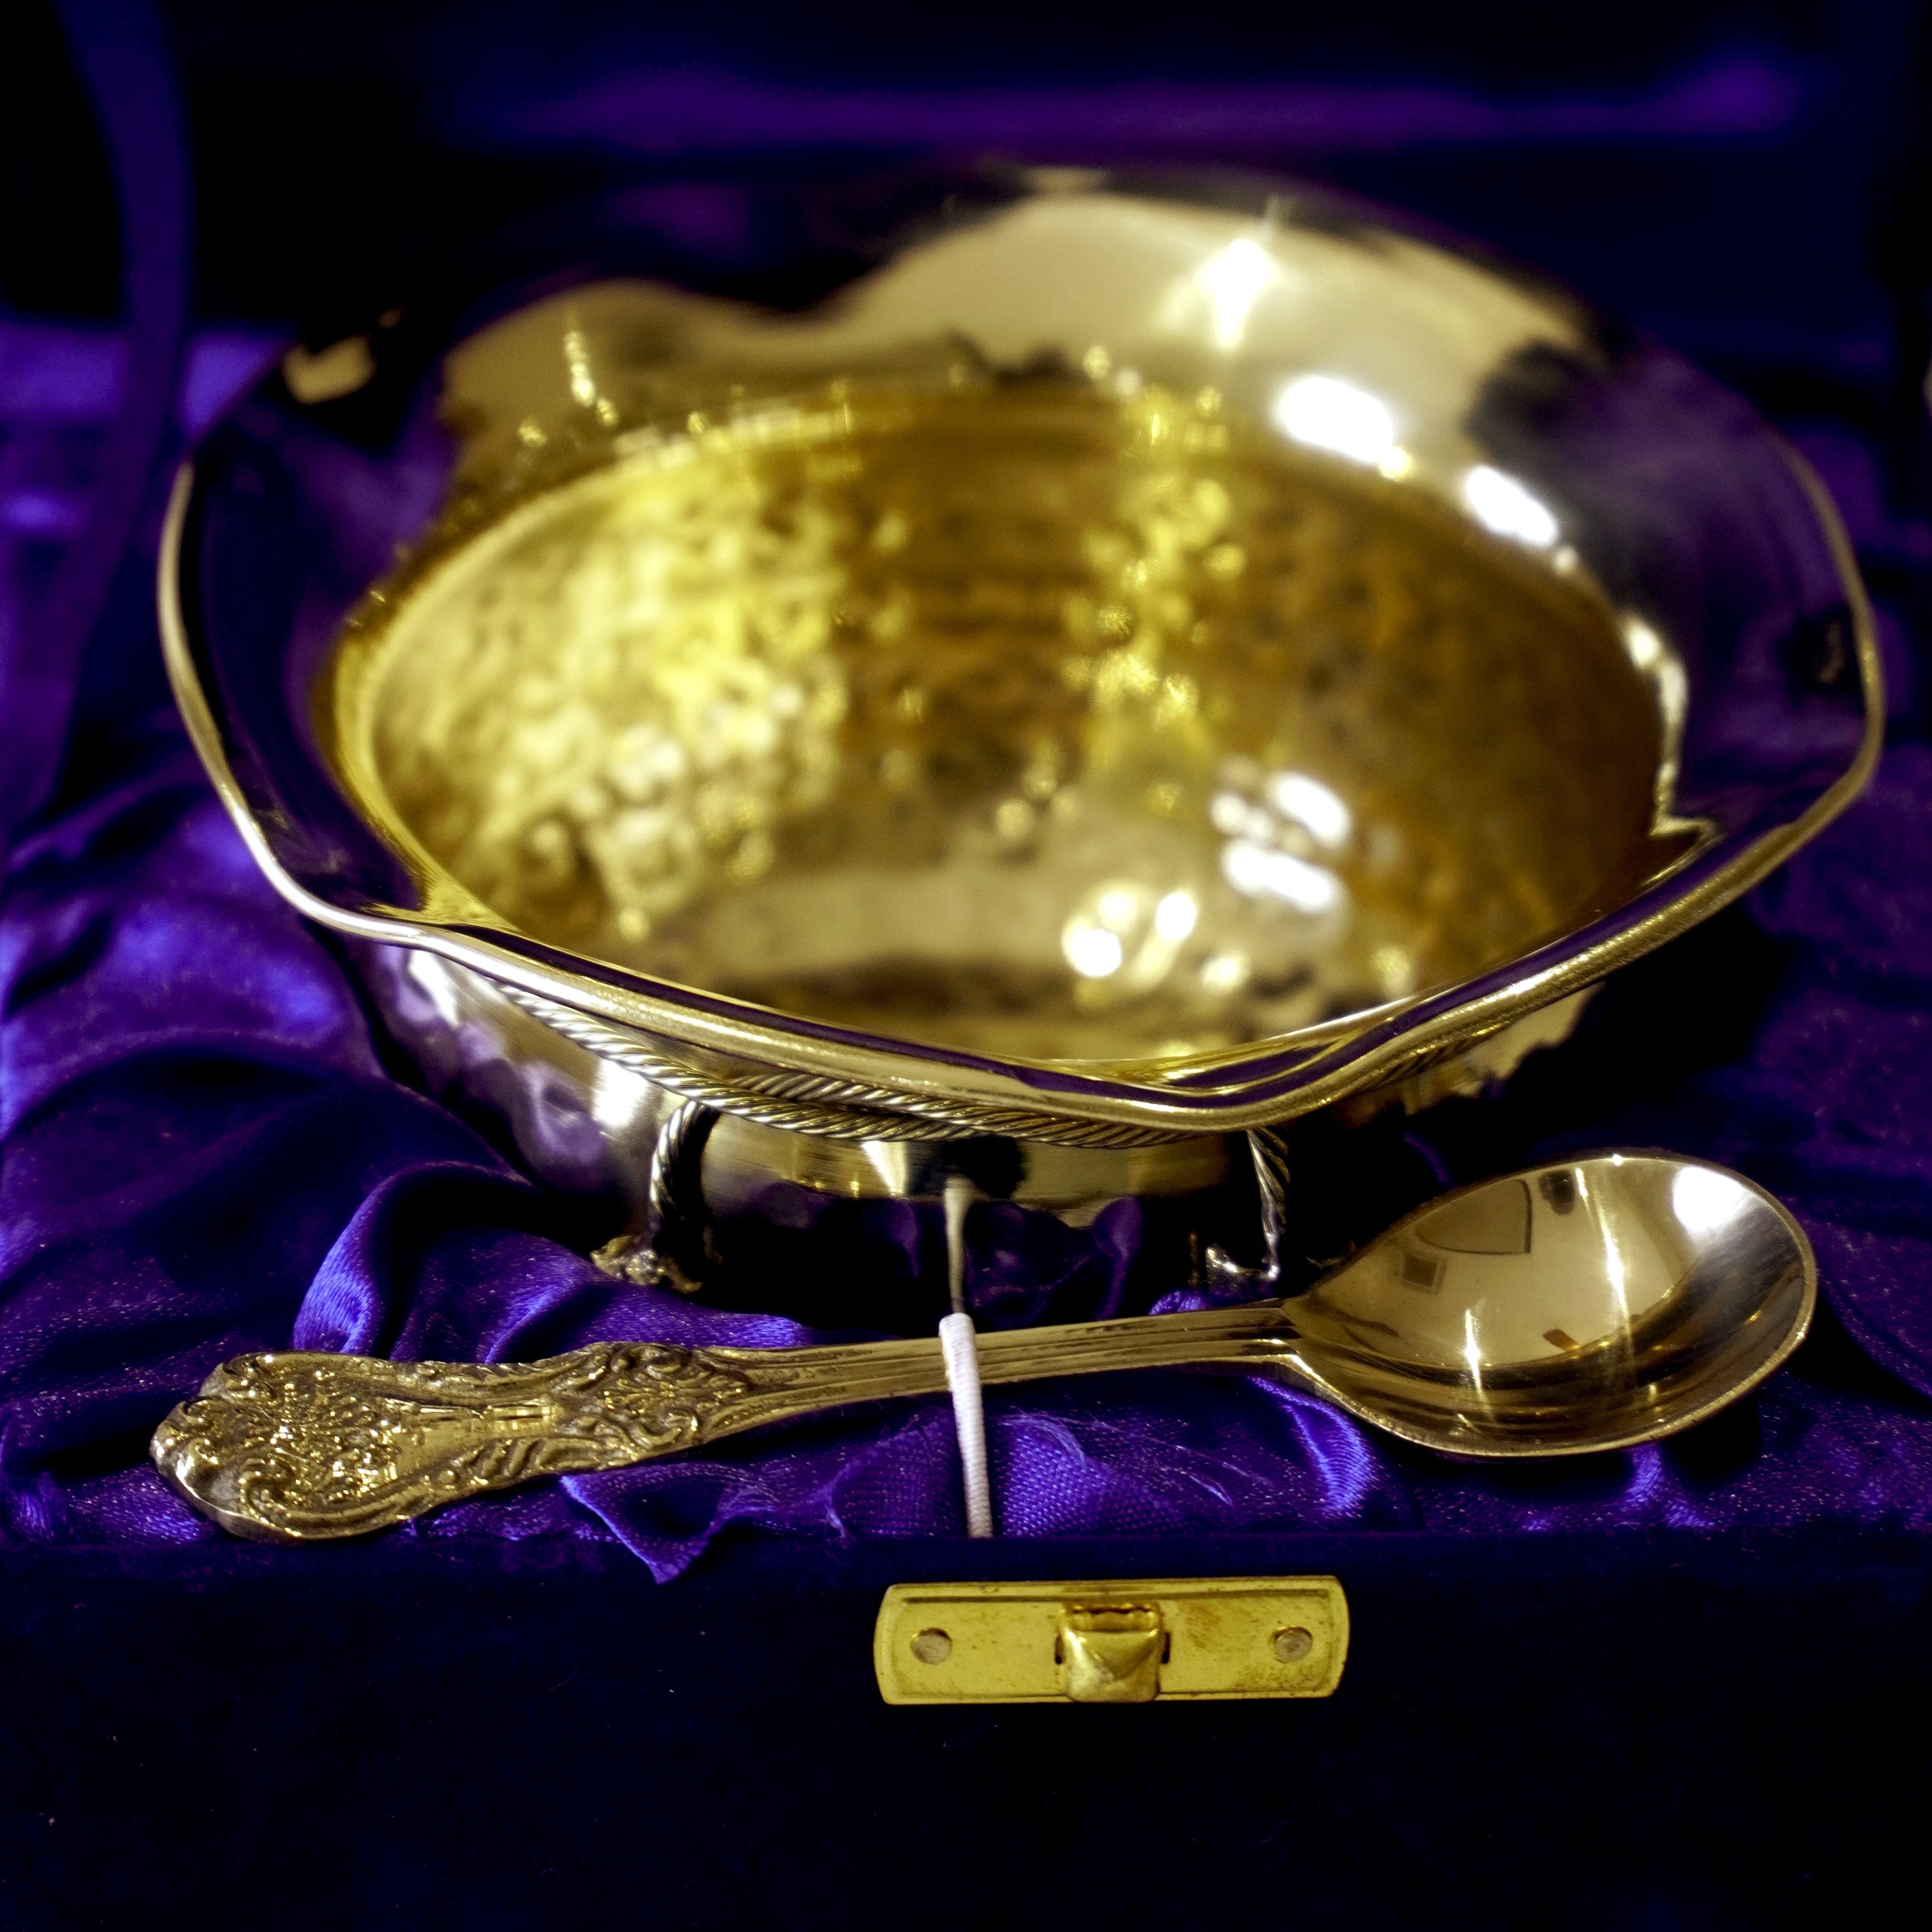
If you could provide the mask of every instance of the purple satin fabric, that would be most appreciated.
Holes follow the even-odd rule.
[[[290,1346],[488,1360],[531,1358],[608,1337],[788,1346],[820,1337],[783,1314],[721,1312],[608,1280],[584,1260],[584,1209],[534,1187],[482,1134],[412,1084],[332,943],[282,906],[253,867],[164,704],[96,724],[62,805],[14,853],[0,913],[0,1539],[149,1545],[220,1535],[165,1489],[145,1460],[148,1432],[219,1362],[239,1351]],[[1724,1160],[1780,1193],[1816,1244],[1828,1306],[1817,1336],[1749,1402],[1668,1445],[1507,1470],[1451,1461],[1388,1442],[1306,1396],[1258,1380],[1154,1374],[992,1391],[987,1418],[998,1529],[1004,1536],[1320,1528],[1498,1530],[1932,1522],[1932,754],[1916,725],[1912,641],[1895,608],[1886,614],[1897,724],[1869,796],[1708,937],[1693,936],[1605,998],[1573,1047],[1533,1063],[1504,1094],[1328,1141],[1314,1154],[1304,1216],[1345,1194],[1363,1233],[1439,1186],[1568,1148],[1657,1144]],[[475,1501],[395,1532],[406,1538],[616,1539],[668,1579],[730,1529],[838,1537],[960,1533],[959,1478],[949,1406],[929,1400],[792,1425],[668,1461]],[[1178,1304],[1142,1282],[1129,1292],[1139,1210],[1123,1203],[1080,1242],[1045,1245],[1006,1209],[980,1208],[972,1228],[979,1312],[995,1326]],[[1927,604],[1932,530],[1885,515],[1862,448],[1820,434],[1810,444],[1885,579]],[[930,1271],[933,1229],[890,1209],[867,1232],[881,1269]],[[140,615],[121,612],[120,662],[154,647]],[[36,726],[1,693],[10,733]]]

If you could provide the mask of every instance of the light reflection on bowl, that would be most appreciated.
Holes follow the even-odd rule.
[[[538,1174],[627,1196],[644,1252],[676,1198],[934,1196],[950,1172],[1084,1226],[1111,1199],[1200,1196],[1252,1154],[1268,1197],[1268,1128],[1316,1110],[1452,1091],[1562,1036],[1586,988],[1745,890],[1846,804],[1872,768],[1883,714],[1874,642],[1856,571],[1823,492],[1749,408],[1660,348],[1606,326],[1564,293],[1390,218],[1280,184],[1128,182],[1063,171],[836,194],[742,184],[746,234],[777,238],[734,302],[638,230],[628,200],[385,316],[362,338],[290,362],[214,429],[175,494],[161,567],[170,670],[197,748],[267,875],[301,910],[350,938],[391,1023],[432,1074],[502,1113]]]
[[[1221,398],[1053,376],[1000,383],[959,358],[919,386],[844,379],[818,394],[777,397],[735,380],[732,407],[678,434],[614,438],[607,463],[551,484],[534,466],[499,519],[432,543],[354,619],[324,700],[364,808],[521,932],[664,980],[876,1034],[1029,1060],[1144,1060],[1235,1047],[1468,976],[1615,905],[1684,849],[1683,833],[1652,824],[1663,721],[1604,601],[1384,479],[1385,451],[1313,456],[1230,414]],[[1303,445],[1362,428],[1364,411],[1308,378],[1288,433]],[[1500,483],[1484,500],[1501,523],[1513,512]]]

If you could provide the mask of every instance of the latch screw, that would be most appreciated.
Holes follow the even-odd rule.
[[[930,1627],[919,1632],[911,1642],[910,1648],[914,1657],[922,1663],[931,1666],[943,1664],[950,1658],[952,1648],[952,1639],[946,1630]]]

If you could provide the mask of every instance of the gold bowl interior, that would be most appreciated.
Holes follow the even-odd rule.
[[[338,656],[333,702],[380,823],[506,922],[536,938],[672,981],[879,1034],[1020,1059],[1142,1061],[1214,1053],[1468,977],[1618,904],[1672,855],[1653,827],[1661,750],[1658,707],[1602,598],[1398,482],[1291,446],[1202,394],[1120,393],[1060,376],[927,388],[831,385],[613,443],[606,460],[530,494],[401,577]]]

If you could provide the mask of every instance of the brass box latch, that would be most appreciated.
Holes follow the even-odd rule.
[[[874,1631],[874,1666],[884,1700],[894,1704],[1046,1702],[1116,1702],[1329,1696],[1339,1684],[1349,1641],[1347,1604],[1340,1580],[1328,1576],[1099,1582],[899,1585],[886,1592]]]

